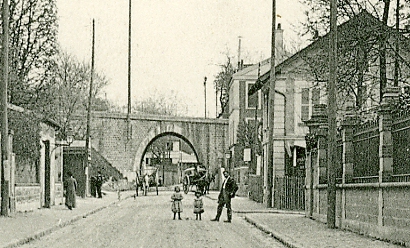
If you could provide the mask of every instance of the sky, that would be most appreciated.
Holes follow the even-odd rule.
[[[214,77],[220,70],[220,65],[225,63],[227,54],[235,58],[233,63],[237,63],[239,36],[241,36],[241,57],[245,63],[253,63],[270,57],[271,26],[272,14],[272,1],[265,0],[132,0],[132,15],[131,92],[132,102],[142,100],[156,92],[165,97],[175,95],[180,99],[181,111],[188,106],[187,116],[200,117],[205,116],[204,77],[207,77],[206,92],[207,117],[216,117],[215,92],[213,88]],[[128,87],[128,0],[57,0],[59,24],[59,41],[62,49],[82,61],[91,62],[92,32],[92,20],[95,19],[95,70],[108,78],[109,84],[104,90],[106,98],[118,105],[127,105]],[[303,20],[303,7],[295,0],[276,0],[277,23],[281,23],[284,34],[285,45],[290,49],[301,42],[294,27]]]

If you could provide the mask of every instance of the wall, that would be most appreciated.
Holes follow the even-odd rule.
[[[393,157],[392,149],[394,141],[391,136],[392,128],[392,123],[399,121],[392,118],[389,107],[394,101],[395,94],[387,89],[379,111],[378,140],[368,145],[379,147],[378,175],[375,176],[376,180],[366,182],[366,177],[354,178],[354,167],[359,161],[355,160],[355,152],[353,144],[355,140],[355,126],[364,127],[362,123],[357,123],[354,115],[350,112],[341,123],[342,147],[343,156],[336,156],[342,159],[343,173],[337,185],[336,198],[336,226],[341,229],[345,229],[379,239],[401,244],[410,247],[410,196],[410,171],[405,175],[393,175]],[[317,143],[312,142],[312,146],[308,145],[308,157],[306,161],[306,174],[307,182],[306,189],[307,201],[306,216],[310,217],[322,222],[326,222],[327,216],[327,205],[326,162],[326,151],[327,145],[321,146],[320,144],[326,143],[327,127],[327,118],[323,115],[313,115],[308,123],[311,137],[315,137]],[[374,128],[370,124],[368,127],[370,131]],[[363,127],[358,131],[363,132]]]

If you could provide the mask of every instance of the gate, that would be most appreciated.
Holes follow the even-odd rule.
[[[305,191],[304,187],[305,183],[305,177],[290,177],[287,176],[283,177],[275,177],[274,196],[274,208],[280,209],[291,210],[305,210]]]

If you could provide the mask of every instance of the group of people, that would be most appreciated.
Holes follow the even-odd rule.
[[[64,181],[64,186],[65,204],[69,210],[71,210],[76,207],[76,193],[78,186],[77,181],[73,176],[71,172],[67,172],[67,176],[65,180]],[[91,192],[92,196],[100,198],[102,198],[102,195],[101,188],[104,181],[104,177],[99,170],[96,176],[91,177]]]
[[[232,216],[231,199],[234,198],[238,187],[233,178],[229,175],[228,171],[224,171],[223,174],[225,178],[222,185],[218,199],[218,204],[216,216],[213,220],[212,218],[211,221],[219,221],[224,205],[227,209],[227,218],[226,222],[230,223],[232,220]],[[180,186],[176,186],[173,193],[171,197],[172,203],[171,209],[174,214],[173,220],[175,220],[177,214],[180,221],[181,219],[181,212],[183,212],[182,201],[183,197],[179,187]],[[193,206],[193,211],[196,216],[196,220],[201,220],[201,214],[204,213],[204,208],[201,191],[196,191]]]
[[[92,176],[90,182],[90,187],[91,195],[94,197],[102,198],[102,194],[101,190],[104,180],[104,178],[100,171],[99,170],[96,176]]]

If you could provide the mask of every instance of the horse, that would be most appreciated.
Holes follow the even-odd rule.
[[[205,194],[209,193],[209,189],[211,182],[214,182],[215,180],[215,176],[207,172],[207,173],[203,175],[200,179],[198,179],[197,183],[197,187],[198,191],[200,191],[203,195],[207,195]]]

